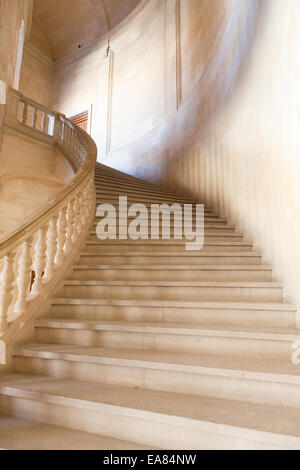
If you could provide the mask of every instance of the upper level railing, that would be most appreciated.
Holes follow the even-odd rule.
[[[95,212],[95,200],[94,171],[97,154],[95,143],[84,131],[74,125],[62,114],[54,112],[23,96],[12,88],[9,92],[5,125],[37,138],[51,142],[61,151],[71,164],[75,172],[74,178],[58,195],[33,217],[16,230],[0,240],[0,338],[5,340],[6,332],[15,321],[30,308],[31,303],[41,295],[46,293],[52,281],[59,278],[68,260],[74,256],[86,234]]]

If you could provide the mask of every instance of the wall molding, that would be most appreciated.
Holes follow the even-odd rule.
[[[55,67],[55,63],[51,59],[47,57],[39,51],[39,50],[29,43],[24,44],[24,52],[25,52],[29,54],[35,59],[43,65],[48,67],[52,70],[54,71]]]
[[[182,101],[182,52],[181,29],[181,0],[176,0],[176,84],[177,106],[177,110],[178,110]]]
[[[112,120],[112,111],[113,89],[114,66],[114,51],[110,49],[109,53],[108,80],[108,85],[107,114],[107,119],[106,142],[106,156],[108,156],[110,152],[111,148],[111,142]]]

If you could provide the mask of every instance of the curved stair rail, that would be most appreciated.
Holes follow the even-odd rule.
[[[73,124],[62,114],[54,112],[23,96],[15,90],[11,89],[9,95],[5,125],[33,137],[51,142],[61,151],[71,164],[76,174],[70,183],[44,208],[27,222],[5,238],[0,239],[0,266],[1,270],[0,285],[0,339],[4,340],[12,325],[28,310],[35,299],[51,290],[49,286],[53,284],[53,280],[59,281],[70,263],[86,235],[95,213],[95,198],[94,171],[97,155],[97,151],[94,141],[82,130]]]

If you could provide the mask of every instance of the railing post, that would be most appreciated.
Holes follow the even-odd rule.
[[[16,119],[18,115],[18,108],[20,100],[22,96],[22,94],[16,90],[12,89],[9,89],[9,91],[7,99],[7,110],[6,112],[8,117]]]
[[[44,277],[44,281],[47,282],[51,280],[54,274],[55,270],[55,258],[57,250],[57,238],[58,234],[57,229],[57,217],[55,217],[50,220],[47,235],[47,242],[46,263],[46,267]]]
[[[13,265],[15,255],[14,251],[4,256],[4,263],[1,275],[0,294],[0,334],[5,332],[8,326],[7,316],[9,307],[11,302],[12,298],[11,292],[13,289],[14,278]]]
[[[41,293],[42,289],[42,281],[44,273],[46,256],[46,241],[45,228],[40,228],[38,231],[38,236],[37,240],[35,244],[35,253],[33,267],[35,275],[32,291],[32,297],[36,297]]]
[[[66,241],[64,249],[65,253],[68,253],[71,249],[73,236],[74,230],[74,219],[75,215],[74,210],[74,202],[70,201],[68,205],[67,216],[67,232]]]
[[[66,228],[67,230],[66,208],[64,208],[60,210],[58,221],[58,234],[57,253],[55,259],[55,264],[59,266],[63,263],[65,255],[64,248],[66,241]]]
[[[19,269],[18,270],[17,279],[18,293],[17,300],[15,305],[14,312],[19,314],[23,313],[26,309],[27,304],[27,300],[26,300],[30,286],[31,276],[32,259],[31,254],[31,248],[33,241],[33,237],[30,237],[23,243],[18,265]]]

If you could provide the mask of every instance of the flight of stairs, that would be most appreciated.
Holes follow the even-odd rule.
[[[292,365],[292,343],[300,338],[296,325],[296,307],[284,302],[282,285],[272,279],[272,268],[262,265],[261,255],[253,251],[253,246],[215,213],[205,210],[205,245],[202,251],[190,252],[185,250],[184,241],[173,240],[167,241],[100,241],[96,236],[97,218],[72,270],[52,304],[48,317],[36,320],[36,343],[16,348],[14,352],[14,374],[0,378],[0,412],[24,419],[74,430],[99,436],[99,448],[103,448],[102,437],[126,441],[124,448],[205,449],[300,449],[300,366]],[[118,203],[118,195],[128,195],[128,202],[156,203],[190,202],[183,197],[166,192],[158,187],[98,164],[96,169],[97,203],[109,202]]]

